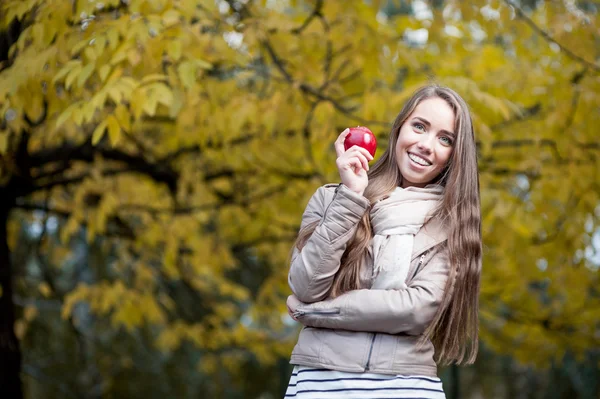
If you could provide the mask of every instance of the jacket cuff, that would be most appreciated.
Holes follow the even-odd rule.
[[[322,223],[324,228],[325,238],[331,243],[341,236],[354,228],[358,224],[365,213],[369,210],[371,205],[369,200],[363,196],[352,191],[341,183],[336,189],[335,196],[327,209],[323,218]]]
[[[296,317],[299,322],[306,326],[320,328],[329,328],[331,329],[340,328],[341,324],[340,324],[345,316],[347,307],[347,298],[341,298],[339,297],[309,304],[301,303],[294,313],[294,317]]]

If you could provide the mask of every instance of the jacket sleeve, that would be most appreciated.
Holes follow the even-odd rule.
[[[326,197],[326,187],[319,188],[310,200],[303,215],[301,226],[321,220],[301,251],[294,247],[288,278],[288,282],[292,291],[301,302],[311,303],[323,300],[328,296],[334,277],[340,266],[340,260],[349,241],[353,236],[357,226],[362,217],[370,208],[370,202],[364,196],[354,193],[341,183],[335,190],[332,201],[327,204]]]
[[[394,334],[403,333],[413,335],[421,335],[432,321],[442,300],[449,271],[449,265],[446,249],[437,252],[421,271],[414,278],[404,290],[376,290],[362,289],[347,292],[334,299],[323,301],[308,305],[299,305],[294,314],[295,318],[304,325],[313,327]]]

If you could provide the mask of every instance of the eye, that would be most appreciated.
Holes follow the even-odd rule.
[[[444,145],[449,146],[450,146],[453,144],[453,140],[450,137],[446,136],[441,136],[440,139]]]
[[[412,125],[417,129],[423,131],[425,131],[425,125],[419,122],[416,122]]]

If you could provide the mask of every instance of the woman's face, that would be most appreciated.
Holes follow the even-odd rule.
[[[405,188],[411,186],[424,187],[436,178],[446,166],[451,155],[456,137],[454,132],[455,118],[455,113],[446,101],[438,97],[433,97],[421,101],[402,126],[399,135],[395,150],[397,163],[403,178],[402,187]]]

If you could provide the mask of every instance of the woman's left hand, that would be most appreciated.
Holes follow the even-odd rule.
[[[295,321],[299,321],[293,315],[299,306],[303,304],[295,295],[289,295],[286,302],[288,313]]]

